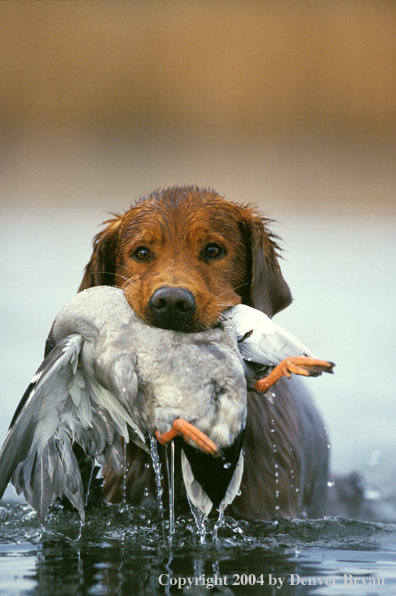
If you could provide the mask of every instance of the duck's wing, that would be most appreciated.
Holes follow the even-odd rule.
[[[310,350],[293,335],[272,321],[268,316],[261,312],[246,305],[238,305],[228,309],[223,313],[227,318],[231,319],[237,332],[239,348],[243,359],[268,366],[275,366],[289,356],[301,356],[315,358]]]
[[[182,474],[187,494],[191,502],[207,516],[213,506],[222,511],[234,500],[240,487],[243,469],[243,457],[242,448],[244,431],[242,430],[231,445],[222,449],[222,456],[214,457],[197,449],[187,443],[183,442],[181,459],[182,465]]]
[[[196,479],[193,473],[192,468],[183,450],[182,449],[181,456],[182,475],[187,495],[191,503],[201,511],[206,518],[208,516],[213,506],[213,504],[211,500],[200,484]]]
[[[82,337],[77,333],[66,338],[57,345],[44,360],[36,373],[17,408],[0,455],[0,495],[2,495],[11,478],[18,494],[23,491],[28,502],[35,509],[42,520],[49,505],[64,492],[73,503],[83,514],[82,485],[78,464],[71,448],[71,440],[63,431],[61,420],[69,400],[69,411],[73,402],[74,389],[78,384],[80,374],[76,380],[79,354],[83,343]],[[76,411],[76,416],[81,418],[89,425],[89,409],[84,408],[81,399]]]
[[[289,332],[278,325],[274,324],[275,329],[274,333],[255,338],[252,335],[252,340],[249,338],[244,342],[239,343],[241,352],[244,359],[248,356],[254,361],[261,364],[267,364],[271,366],[275,366],[289,356],[299,356],[315,358],[314,354],[299,340]]]
[[[191,503],[207,517],[212,509],[214,503],[202,486],[195,477],[192,467],[184,451],[182,449],[181,457],[182,473],[185,486],[188,497]],[[223,496],[216,506],[220,511],[224,511],[226,507],[233,502],[239,491],[243,473],[244,458],[242,450],[239,455],[239,458]]]
[[[82,364],[81,353],[84,340],[80,334],[72,334],[60,341],[47,356],[34,376],[17,409],[0,455],[0,498],[11,479],[18,494],[23,492],[28,503],[37,511],[39,520],[43,520],[48,506],[64,494],[77,509],[84,520],[84,499],[80,469],[72,447],[74,441],[80,444],[86,453],[102,462],[111,458],[113,466],[120,468],[122,464],[122,451],[119,438],[119,433],[128,441],[128,425],[135,426],[128,412],[110,392],[88,377]]]
[[[231,480],[223,499],[221,502],[219,507],[220,511],[224,511],[226,507],[232,503],[237,495],[238,495],[242,479],[243,472],[244,466],[244,455],[241,450],[238,461],[236,466]]]

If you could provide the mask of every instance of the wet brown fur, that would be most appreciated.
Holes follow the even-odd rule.
[[[272,316],[291,303],[291,293],[282,275],[278,261],[279,249],[276,237],[268,229],[269,220],[262,217],[253,207],[229,202],[213,191],[194,187],[175,187],[155,192],[141,199],[124,214],[105,222],[108,226],[94,238],[94,248],[79,290],[98,285],[115,285],[123,288],[131,306],[146,322],[151,323],[150,299],[156,290],[164,286],[187,289],[194,297],[196,308],[192,325],[186,331],[198,331],[215,325],[226,307],[243,302]],[[277,516],[291,517],[300,516],[306,511],[309,516],[319,516],[324,506],[327,475],[327,454],[325,433],[319,415],[301,388],[281,379],[275,390],[273,401],[253,391],[248,394],[248,418],[244,441],[245,463],[241,494],[227,510],[231,514],[245,517],[266,518]],[[127,498],[133,502],[144,503],[155,498],[154,477],[147,454],[130,442],[127,447],[128,469],[126,485]],[[114,502],[121,500],[123,480],[109,468],[104,489],[108,499]],[[224,255],[218,259],[205,259],[205,247],[214,243],[224,248]],[[150,257],[145,260],[136,259],[136,250],[143,246],[149,249]],[[181,508],[187,505],[179,473],[178,500]]]

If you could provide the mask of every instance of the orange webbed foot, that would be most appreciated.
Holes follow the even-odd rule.
[[[202,451],[215,457],[220,456],[220,452],[216,444],[206,435],[196,427],[182,418],[179,418],[174,421],[171,429],[164,433],[160,434],[158,430],[155,433],[157,440],[164,446],[177,436],[182,436],[184,440],[188,442],[190,440],[194,442]]]
[[[292,373],[304,376],[318,376],[324,372],[332,373],[335,364],[331,362],[308,357],[292,356],[285,359],[266,377],[257,381],[254,386],[255,391],[265,392],[283,376],[290,378]]]

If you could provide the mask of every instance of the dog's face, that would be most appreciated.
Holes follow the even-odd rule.
[[[241,295],[248,285],[247,272],[247,252],[237,222],[225,211],[223,203],[219,199],[210,203],[205,202],[197,205],[186,213],[185,204],[175,203],[163,208],[154,208],[152,203],[142,202],[126,213],[123,219],[119,250],[115,273],[117,285],[124,288],[126,297],[132,308],[147,322],[161,328],[189,332],[200,331],[216,324],[222,311],[229,306],[237,304],[241,301]]]
[[[148,323],[161,328],[187,332],[201,331],[217,324],[224,309],[242,302],[254,305],[254,284],[262,281],[264,269],[267,282],[256,302],[267,300],[270,314],[286,305],[290,300],[290,292],[281,275],[276,256],[276,245],[271,235],[264,227],[263,220],[256,215],[253,209],[228,202],[214,192],[192,187],[176,187],[155,193],[141,200],[122,216],[110,221],[107,229],[96,237],[92,258],[88,265],[80,290],[93,285],[109,284],[124,288],[126,298],[136,313]]]

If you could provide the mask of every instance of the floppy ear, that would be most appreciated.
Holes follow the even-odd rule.
[[[280,249],[276,241],[277,237],[266,228],[267,221],[255,216],[250,223],[251,276],[250,295],[250,306],[260,310],[271,317],[278,312],[290,305],[292,301],[292,297],[290,289],[283,277],[278,260],[279,253]]]
[[[95,236],[93,242],[93,251],[90,260],[86,266],[83,278],[79,288],[79,292],[90,287],[104,285],[115,286],[115,278],[114,278],[116,262],[116,250],[118,238],[118,232],[122,219],[122,215],[116,218],[102,223],[109,225],[106,228]]]

